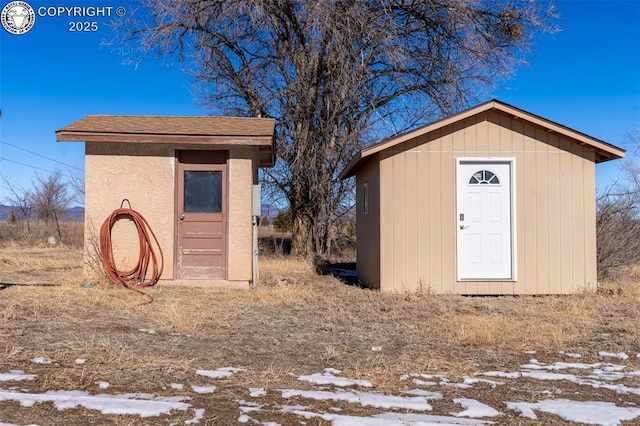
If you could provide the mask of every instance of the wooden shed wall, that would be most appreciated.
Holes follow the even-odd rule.
[[[383,151],[379,153],[380,211],[379,225],[380,241],[380,290],[385,291],[427,290],[439,293],[472,294],[567,294],[596,286],[595,199],[595,153],[592,147],[577,144],[544,129],[494,111],[486,111]],[[492,282],[456,282],[456,159],[465,157],[514,158],[515,202],[516,280]],[[358,252],[368,242],[360,240],[364,223],[358,222]],[[357,174],[358,188],[369,171],[365,168]],[[375,268],[372,261],[365,264],[366,269]],[[368,162],[377,163],[377,158]]]
[[[364,165],[357,178],[356,192],[357,202],[356,223],[357,259],[357,272],[359,280],[365,285],[374,289],[379,289],[380,279],[380,199],[380,175],[379,162],[374,160]],[[368,190],[368,207],[366,214],[363,210],[363,188],[366,183]]]

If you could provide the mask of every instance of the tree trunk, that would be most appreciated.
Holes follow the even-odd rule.
[[[168,57],[178,56],[185,59],[195,81],[202,86],[200,103],[215,112],[227,115],[275,117],[277,121],[275,135],[277,154],[276,166],[267,173],[266,184],[288,199],[293,219],[293,253],[301,256],[326,255],[332,249],[338,211],[348,207],[352,181],[339,181],[338,174],[367,142],[390,136],[458,110],[475,98],[483,99],[482,89],[509,75],[520,64],[536,30],[553,29],[554,11],[550,2],[457,1],[421,0],[407,2],[270,0],[253,2],[227,1],[145,0],[154,20],[134,22],[122,20],[117,26],[126,42],[139,41],[143,53],[157,52]]]
[[[312,222],[305,216],[301,210],[297,209],[292,209],[293,226],[292,247],[292,254],[302,257],[307,257],[311,256],[313,252],[312,241]]]

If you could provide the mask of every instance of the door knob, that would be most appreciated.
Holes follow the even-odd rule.
[[[185,218],[184,214],[181,214],[179,218],[181,221],[184,220],[184,216]]]

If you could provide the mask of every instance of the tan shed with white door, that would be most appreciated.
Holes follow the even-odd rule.
[[[95,265],[97,236],[102,223],[126,199],[134,210],[142,214],[157,237],[165,258],[165,266],[160,282],[203,286],[216,285],[247,286],[253,278],[252,188],[258,181],[258,167],[271,167],[274,163],[274,120],[260,118],[214,117],[136,116],[92,115],[56,131],[57,141],[85,141],[85,256],[88,273]],[[120,220],[113,228],[114,254],[118,267],[123,269],[137,261],[139,248],[135,227]]]
[[[410,132],[388,139],[362,150],[341,174],[341,178],[356,177],[357,270],[360,281],[366,286],[388,292],[417,291],[458,294],[564,294],[593,290],[597,284],[596,257],[595,163],[624,157],[625,150],[504,103],[493,100]]]

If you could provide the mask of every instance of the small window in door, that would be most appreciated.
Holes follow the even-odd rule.
[[[362,187],[363,193],[363,205],[362,212],[363,214],[367,214],[368,212],[368,197],[369,199],[368,192],[368,184],[366,183],[364,183]]]
[[[469,184],[500,184],[498,177],[492,172],[487,170],[481,170],[474,173],[469,180]]]
[[[201,213],[218,213],[222,212],[222,171],[184,171],[184,212]]]

